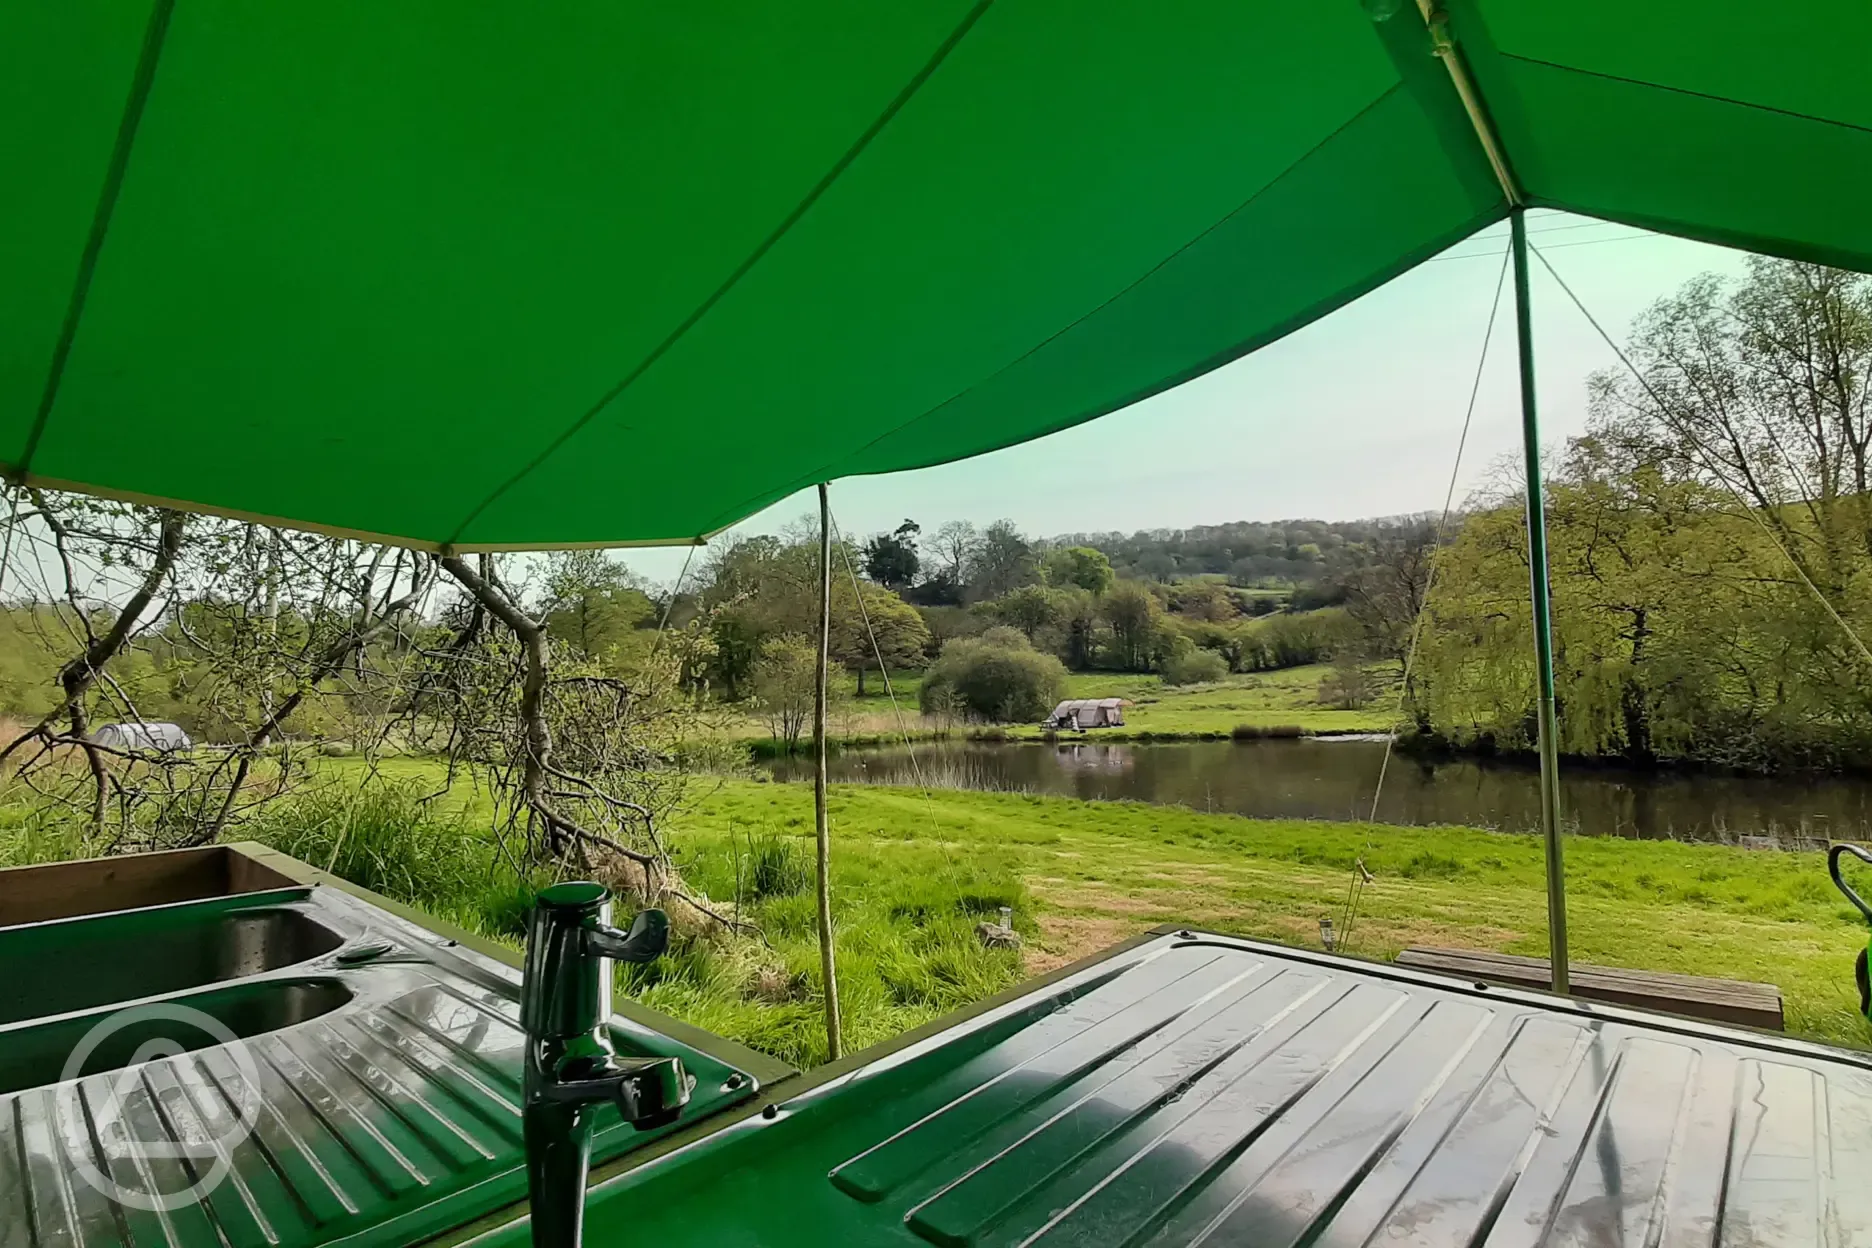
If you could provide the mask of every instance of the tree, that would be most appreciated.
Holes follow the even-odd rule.
[[[1547,511],[1561,749],[1570,753],[1621,756],[1635,763],[1687,758],[1756,769],[1788,765],[1833,767],[1872,755],[1872,699],[1849,641],[1784,564],[1760,525],[1735,510],[1715,484],[1675,476],[1659,463],[1631,454],[1631,447],[1590,436],[1573,441],[1554,475]],[[1417,663],[1431,679],[1420,691],[1428,730],[1459,745],[1531,750],[1535,691],[1526,535],[1517,482],[1471,513],[1443,553]]]
[[[1171,587],[1170,596],[1171,609],[1176,614],[1187,619],[1213,623],[1217,623],[1233,619],[1240,614],[1235,597],[1222,584],[1210,579],[1183,582]]]
[[[599,549],[552,552],[546,559],[541,616],[550,635],[582,658],[595,660],[629,651],[638,631],[653,627],[657,621],[656,604],[635,584],[627,568]]]
[[[817,674],[817,653],[815,645],[809,638],[798,634],[783,634],[763,641],[752,675],[754,691],[774,736],[791,753],[795,748],[814,710]]]
[[[1045,583],[1051,586],[1075,586],[1095,595],[1103,594],[1113,583],[1115,578],[1110,559],[1102,552],[1086,545],[1050,548],[1042,557],[1041,565]]]
[[[738,540],[712,553],[703,574],[707,584],[700,596],[715,638],[714,676],[732,700],[747,696],[762,643],[769,637],[791,632],[809,636],[817,632],[819,570],[816,534],[808,541],[787,543],[769,534]],[[841,551],[834,549],[835,568]]]
[[[1018,587],[991,604],[994,618],[1020,631],[1032,644],[1041,645],[1041,637],[1059,628],[1065,620],[1064,595],[1036,584]]]
[[[961,605],[964,599],[964,586],[948,568],[939,568],[917,584],[903,591],[903,597],[917,605],[931,607]]]
[[[1655,462],[1669,476],[1713,483],[1746,500],[1807,577],[1839,608],[1854,570],[1872,550],[1872,276],[1787,260],[1753,257],[1739,285],[1705,274],[1651,308],[1637,324],[1626,352],[1643,381],[1622,372],[1601,373],[1592,380],[1591,433],[1635,460]]]
[[[1145,671],[1149,669],[1153,637],[1162,614],[1159,602],[1146,586],[1136,581],[1118,581],[1102,599],[1101,609],[1113,633],[1114,662],[1122,671]]]
[[[864,572],[871,580],[889,589],[900,592],[906,589],[916,581],[920,566],[917,539],[921,527],[907,518],[893,533],[875,535],[864,547]]]
[[[1331,670],[1320,682],[1318,696],[1321,702],[1335,709],[1346,710],[1361,710],[1373,699],[1372,680],[1355,653],[1348,651],[1335,659]]]
[[[1340,577],[1346,609],[1360,633],[1360,649],[1366,657],[1388,659],[1407,665],[1413,635],[1423,610],[1436,551],[1437,525],[1427,517],[1414,517],[1387,524],[1377,532],[1359,566]],[[1416,714],[1419,671],[1410,670],[1403,693],[1405,707]],[[1341,681],[1341,691],[1352,687]]]
[[[835,583],[832,608],[831,658],[856,674],[858,696],[864,696],[866,671],[876,669],[880,656],[886,672],[924,666],[930,631],[920,613],[896,594],[875,585],[860,582],[861,600],[854,597],[849,580]]]
[[[1073,587],[1053,591],[1060,613],[1064,637],[1061,654],[1068,666],[1075,670],[1085,670],[1091,667],[1098,619],[1098,597],[1083,588]]]
[[[967,580],[972,598],[978,600],[995,599],[1038,578],[1038,570],[1031,546],[1011,520],[1002,519],[990,524],[981,534],[969,563]]]
[[[972,560],[981,537],[973,524],[967,521],[951,521],[940,526],[929,543],[930,549],[936,558],[942,562],[938,572],[946,574],[949,580],[958,587],[966,585]]]

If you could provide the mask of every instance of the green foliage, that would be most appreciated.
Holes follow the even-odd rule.
[[[1045,583],[1055,587],[1076,587],[1096,596],[1107,591],[1115,581],[1115,574],[1109,559],[1102,551],[1088,546],[1056,546],[1046,551],[1040,563]]]
[[[1241,648],[1238,669],[1245,671],[1278,670],[1326,661],[1343,649],[1355,636],[1355,626],[1342,608],[1326,608],[1312,611],[1280,613],[1245,622],[1240,630]]]
[[[1038,578],[1039,573],[1031,544],[1011,521],[1006,519],[993,522],[981,532],[970,554],[966,567],[971,597],[977,600],[997,598]]]
[[[830,646],[832,659],[858,675],[858,695],[863,696],[865,672],[878,670],[880,656],[885,671],[895,672],[925,664],[931,635],[921,613],[893,592],[862,581],[855,596],[849,579],[834,584]]]
[[[1211,650],[1196,649],[1192,646],[1171,656],[1163,665],[1162,676],[1165,685],[1174,686],[1219,682],[1228,675],[1228,664],[1221,655]]]
[[[917,538],[921,527],[907,519],[893,533],[875,535],[864,547],[863,567],[866,576],[887,589],[900,592],[908,588],[916,581],[920,566]]]
[[[1320,680],[1318,697],[1322,703],[1343,710],[1360,710],[1370,704],[1376,693],[1374,682],[1355,653],[1346,652],[1337,658],[1328,674]]]
[[[547,556],[542,617],[553,640],[586,660],[610,660],[612,665],[620,665],[637,656],[638,649],[648,645],[658,619],[656,605],[634,582],[627,568],[602,550],[555,551]]]
[[[1062,698],[1066,677],[1065,667],[1056,657],[1035,651],[1020,631],[1002,626],[988,630],[980,639],[958,639],[949,643],[924,677],[919,693],[922,708],[929,714],[957,708],[976,719],[1004,722],[1030,722],[1042,718]]]
[[[1872,680],[1834,622],[1798,581],[1762,528],[1706,484],[1672,477],[1597,435],[1576,441],[1550,487],[1548,519],[1561,748],[1566,753],[1620,756],[1642,765],[1657,760],[1697,760],[1746,769],[1872,766]],[[1526,598],[1525,535],[1519,505],[1511,501],[1470,516],[1443,556],[1413,684],[1420,725],[1462,747],[1531,750],[1534,700],[1531,617]],[[1848,621],[1872,622],[1871,578],[1861,576],[1839,589],[1838,610]]]
[[[1059,629],[1065,621],[1065,596],[1058,591],[1037,584],[1017,588],[990,604],[994,618],[1020,632],[1032,643],[1041,645],[1041,638]]]
[[[818,653],[815,644],[802,635],[790,633],[766,638],[752,672],[752,689],[775,737],[789,750],[795,747],[813,713],[816,698]]]
[[[1547,497],[1561,750],[1633,761],[1692,760],[1745,769],[1872,767],[1872,675],[1833,615],[1864,636],[1872,625],[1872,512],[1866,491],[1872,456],[1872,278],[1813,265],[1756,258],[1739,284],[1701,276],[1639,318],[1627,352],[1644,381],[1616,372],[1594,378],[1588,436],[1571,441]],[[1534,693],[1526,545],[1519,498],[1511,493],[1469,516],[1442,555],[1413,696],[1420,727],[1460,746],[1531,749]]]
[[[1151,667],[1152,650],[1162,613],[1161,604],[1148,587],[1136,581],[1120,581],[1101,599],[1101,613],[1112,631],[1112,665],[1126,671],[1145,671]]]

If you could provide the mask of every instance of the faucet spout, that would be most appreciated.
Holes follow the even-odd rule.
[[[533,1243],[538,1248],[578,1248],[595,1112],[603,1103],[615,1104],[626,1122],[647,1130],[676,1120],[694,1085],[679,1059],[622,1057],[613,1050],[605,1022],[611,1011],[611,976],[606,960],[648,962],[668,948],[668,918],[659,910],[639,912],[626,932],[610,926],[611,894],[600,884],[579,882],[554,885],[539,894],[530,922],[521,998],[522,1025],[526,1033],[523,1127],[527,1155]]]

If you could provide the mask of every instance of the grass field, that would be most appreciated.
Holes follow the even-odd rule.
[[[841,928],[857,943],[886,894],[964,870],[970,882],[955,897],[1017,897],[1017,924],[1028,936],[1024,970],[1047,970],[1156,924],[1172,922],[1317,948],[1320,916],[1340,922],[1354,859],[1362,857],[1377,879],[1364,890],[1349,951],[1387,959],[1409,944],[1433,944],[1543,955],[1546,938],[1541,846],[1531,837],[1467,829],[1252,820],[1165,807],[996,794],[839,787],[831,799]],[[1772,982],[1784,989],[1789,1032],[1862,1047],[1872,1038],[1855,1009],[1850,962],[1865,940],[1864,924],[1831,887],[1822,856],[1678,843],[1570,837],[1567,848],[1570,944],[1575,961]],[[719,853],[730,828],[810,836],[810,790],[803,786],[736,782],[724,786],[685,817],[679,835],[701,857]]]
[[[1396,726],[1395,698],[1387,691],[1361,710],[1337,710],[1322,705],[1317,692],[1330,667],[1326,665],[1310,665],[1276,671],[1233,675],[1221,682],[1183,687],[1166,686],[1156,674],[1075,673],[1068,676],[1068,698],[1122,697],[1131,701],[1124,728],[1098,730],[1097,738],[1109,741],[1148,739],[1218,739],[1245,733],[1331,733],[1388,731]],[[946,726],[920,716],[917,702],[921,673],[894,675],[891,684],[902,719],[901,724],[881,681],[874,673],[868,678],[865,697],[857,698],[855,677],[842,672],[830,725],[832,737],[845,744],[884,743],[899,739],[905,729],[913,737],[984,734],[1006,739],[1039,739],[1045,735],[1036,725]],[[752,740],[765,737],[768,730],[763,722],[750,716],[730,721],[733,735]],[[1378,687],[1388,689],[1390,683],[1379,673]]]
[[[1340,925],[1353,862],[1361,857],[1374,873],[1350,933],[1350,953],[1383,959],[1419,943],[1541,954],[1546,946],[1540,843],[1529,837],[1467,829],[1252,820],[1165,807],[987,793],[838,786],[832,792],[834,907],[848,1048],[871,1044],[1156,924],[1173,922],[1316,948],[1322,915]],[[1790,1033],[1861,1046],[1872,1037],[1854,1010],[1850,960],[1866,938],[1863,924],[1829,885],[1821,856],[1679,843],[1570,838],[1566,850],[1574,960],[1772,982],[1784,989]],[[664,829],[687,884],[759,924],[762,940],[731,940],[682,920],[673,953],[623,984],[644,1003],[805,1066],[824,1059],[811,871],[812,819],[810,787],[739,779],[699,782],[692,803]],[[517,947],[529,892],[496,863],[487,798],[463,787],[429,806],[413,800],[436,786],[437,763],[393,759],[368,786],[356,759],[329,760],[329,787],[276,806],[242,833]],[[0,807],[0,864],[74,856],[84,847],[17,804]],[[972,929],[1007,905],[1027,943],[1021,952],[981,949]]]

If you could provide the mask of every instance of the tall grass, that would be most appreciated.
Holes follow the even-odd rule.
[[[754,923],[759,937],[731,934],[672,900],[673,947],[653,964],[621,970],[619,985],[646,1005],[805,1067],[824,1060],[826,1052],[818,956],[811,825],[790,812],[782,818],[756,815],[726,824],[680,822],[668,830],[685,887]],[[882,852],[839,828],[833,862],[836,936],[847,1048],[870,1044],[1006,987],[1022,975],[1019,953],[980,947],[974,924],[1007,904],[1031,933],[1028,897],[1007,856],[991,852],[960,855],[944,845],[895,843]],[[433,777],[408,775],[349,785],[334,782],[274,803],[242,827],[240,834],[429,914],[518,949],[534,894],[549,879],[518,876],[499,854],[485,802],[432,802]],[[83,837],[82,824],[39,807],[24,793],[0,794],[0,865],[66,860],[104,851]]]
[[[270,806],[242,830],[244,835],[354,883],[475,931],[511,941],[522,937],[533,894],[547,879],[524,879],[499,860],[491,827],[468,811],[425,800],[430,790],[415,782],[382,780],[356,788],[332,784]]]

